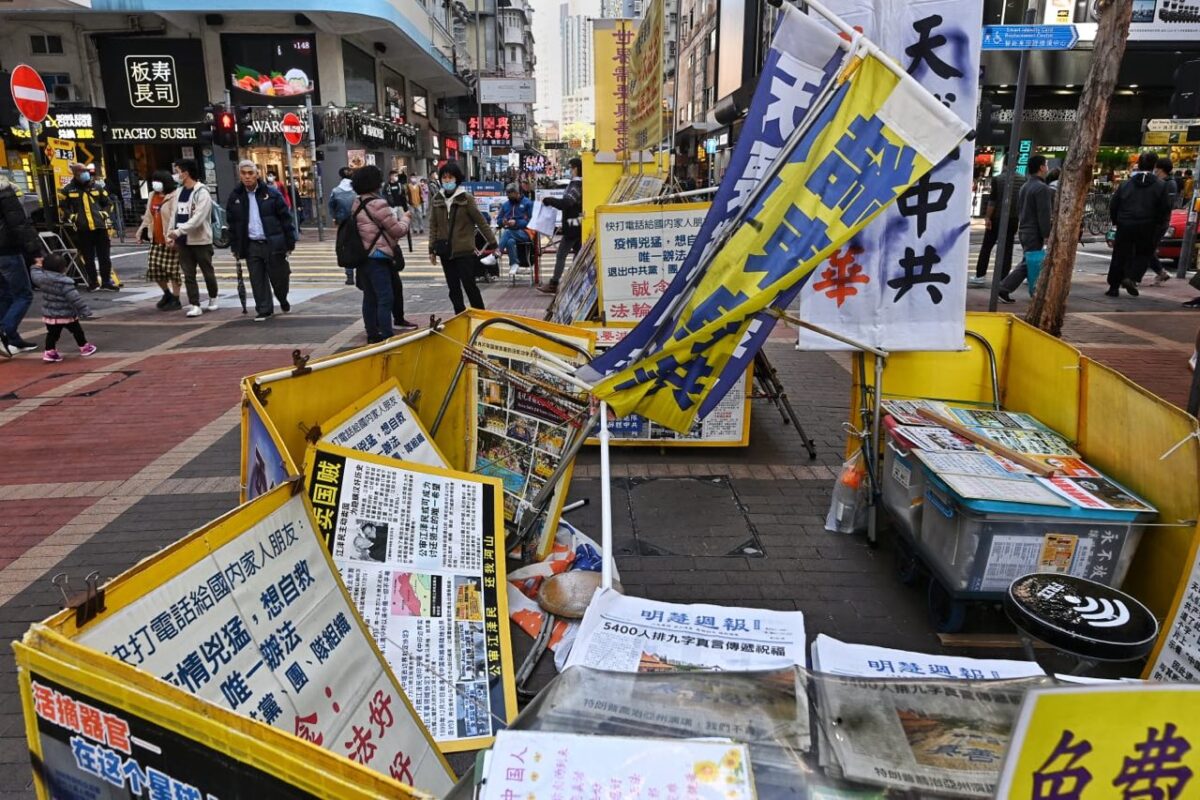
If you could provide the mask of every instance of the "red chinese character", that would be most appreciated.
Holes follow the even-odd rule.
[[[393,760],[389,768],[389,772],[392,778],[408,785],[412,786],[414,781],[411,769],[412,759],[399,750]]]
[[[51,689],[34,682],[32,685],[32,692],[34,701],[35,711],[38,716],[51,722],[58,722],[57,711],[57,707],[55,701],[55,692]]]
[[[869,276],[862,274],[863,270],[862,266],[854,262],[855,258],[864,251],[861,247],[852,246],[844,250],[840,249],[832,254],[829,259],[830,266],[823,270],[821,274],[822,280],[812,286],[815,291],[824,292],[828,298],[835,299],[837,306],[841,307],[847,297],[855,295],[859,292],[854,284],[866,284],[870,282]]]
[[[298,715],[295,717],[294,730],[294,734],[298,737],[319,746],[323,745],[324,738],[322,733],[316,732],[312,726],[315,727],[318,721],[318,714],[314,712],[306,716],[302,717]]]
[[[651,304],[643,303],[634,303],[632,309],[634,317],[640,319],[648,316],[652,308]]]
[[[56,701],[58,718],[58,722],[62,727],[67,728],[75,732],[79,732],[81,728],[78,713],[78,704],[76,700],[62,693],[56,695]]]
[[[352,725],[352,740],[342,743],[347,751],[347,757],[364,765],[368,764],[373,759],[378,747],[370,741],[373,735],[371,729]]]
[[[618,304],[612,308],[610,314],[613,318],[624,319],[629,317],[630,313],[630,309],[624,304]]]
[[[670,284],[664,280],[660,279],[654,286],[655,292],[658,294],[663,294],[669,288]]]
[[[127,722],[114,715],[106,713],[103,716],[103,723],[105,728],[107,741],[110,746],[127,754],[131,753],[129,738],[129,727]]]
[[[392,697],[384,694],[383,690],[378,690],[374,695],[369,705],[369,722],[379,728],[378,734],[381,738],[386,730],[394,725],[394,716],[390,709]]]
[[[100,743],[104,743],[105,732],[100,710],[83,703],[78,704],[82,735]]]
[[[632,282],[631,287],[632,297],[650,297],[650,284],[648,280],[646,281],[636,281]]]

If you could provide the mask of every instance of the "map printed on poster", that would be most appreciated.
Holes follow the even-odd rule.
[[[215,704],[289,732],[386,775],[403,774],[402,782],[440,794],[453,782],[428,734],[379,658],[335,576],[301,496],[289,495],[290,487],[280,487],[272,493],[234,512],[233,516],[195,534],[185,551],[197,554],[191,564],[129,604],[106,615],[75,637],[77,642],[105,653]],[[210,543],[233,525],[245,526],[224,544],[210,551]]]
[[[322,444],[309,455],[309,493],[317,513],[319,527],[351,597],[425,726],[445,753],[488,746],[498,727],[516,716],[516,705],[502,551],[504,534],[499,518],[499,485],[474,475],[392,461]]]
[[[288,476],[288,461],[283,455],[272,433],[273,429],[270,425],[261,406],[253,395],[248,395],[243,405],[243,427],[242,500],[246,502],[259,496],[285,481]]]
[[[252,796],[258,800],[299,800],[316,797],[287,782],[179,734],[31,672],[31,691],[46,787],[51,797],[107,798],[115,790],[122,797],[195,798],[217,798]]]
[[[609,421],[610,437],[614,446],[639,444],[660,445],[675,443],[701,445],[733,444],[742,445],[748,444],[750,411],[748,399],[753,378],[752,369],[747,372],[745,381],[731,389],[709,414],[695,423],[688,434],[681,434],[635,414]],[[606,327],[597,329],[596,350],[601,352],[620,341],[631,329]],[[599,442],[594,432],[586,443],[595,445]]]
[[[963,344],[973,162],[973,144],[964,140],[957,150],[921,178],[876,220],[815,270],[799,295],[799,315],[807,321],[869,345],[893,351],[962,349]],[[916,4],[902,0],[829,0],[829,8],[876,43],[923,86],[972,128],[976,118],[983,0],[928,0]],[[845,350],[846,345],[801,328],[798,343],[802,349]]]
[[[448,467],[447,462],[411,407],[405,402],[398,381],[392,378],[370,392],[320,427],[324,433],[321,442],[396,459],[438,467]]]
[[[753,800],[755,794],[747,745],[725,741],[697,741],[633,738],[532,731],[503,731],[487,758],[481,800],[504,800],[546,797],[687,798],[691,800]]]
[[[636,322],[649,315],[651,308],[668,288],[694,241],[710,206],[706,202],[663,206],[647,205],[598,208],[596,214],[599,269],[599,289],[602,319],[609,323]]]
[[[1145,674],[1149,680],[1200,683],[1200,540],[1196,541],[1190,552],[1191,567],[1169,615],[1163,625],[1164,633],[1160,635],[1156,652]]]

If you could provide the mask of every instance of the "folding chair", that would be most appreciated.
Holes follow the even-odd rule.
[[[71,276],[76,283],[88,284],[87,278],[81,266],[77,252],[74,248],[68,246],[57,232],[49,231],[42,231],[37,234],[43,246],[50,254],[62,256],[67,261],[68,267],[65,274]]]

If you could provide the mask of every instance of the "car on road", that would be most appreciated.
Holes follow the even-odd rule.
[[[1180,256],[1183,236],[1187,225],[1187,208],[1182,208],[1172,209],[1168,226],[1156,252],[1156,257],[1161,261],[1167,261],[1177,264]],[[1111,250],[1115,238],[1116,226],[1110,226],[1105,236],[1107,245]],[[1198,233],[1200,230],[1200,215],[1198,215],[1196,226]],[[1200,244],[1200,233],[1195,237]],[[1193,265],[1197,264],[1194,258]]]

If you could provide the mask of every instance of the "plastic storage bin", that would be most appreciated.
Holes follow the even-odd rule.
[[[1091,579],[1118,588],[1123,581],[1142,534],[1143,525],[1152,515],[1128,511],[1113,511],[969,500],[957,496],[936,475],[926,472],[925,500],[921,523],[920,549],[928,565],[951,595],[972,594],[999,596],[1016,577],[1033,572],[1057,572]]]
[[[897,525],[903,528],[908,537],[914,541],[920,539],[922,526],[922,507],[924,503],[926,483],[923,465],[912,455],[908,446],[893,430],[894,426],[889,418],[885,422],[886,438],[884,446],[884,465],[881,483],[881,497],[882,503]]]

